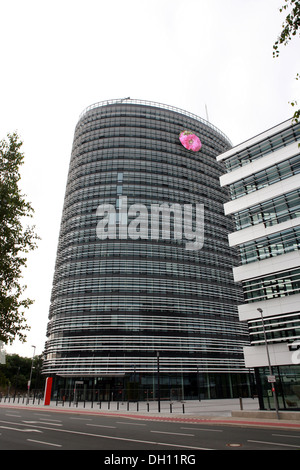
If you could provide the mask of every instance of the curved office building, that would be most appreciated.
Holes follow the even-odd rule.
[[[214,398],[237,396],[248,393],[249,371],[244,368],[243,346],[248,344],[248,332],[238,319],[237,306],[242,300],[240,287],[234,284],[231,267],[237,264],[236,254],[228,243],[228,233],[232,231],[232,221],[224,215],[223,205],[228,199],[227,190],[220,187],[219,178],[225,170],[215,157],[232,147],[226,136],[211,124],[185,111],[157,103],[126,99],[101,102],[91,106],[82,113],[76,126],[63,210],[53,285],[45,351],[44,374],[55,377],[55,390],[66,395],[76,386],[86,392],[91,390],[101,399],[122,394],[122,398],[155,398],[159,382],[161,396]]]

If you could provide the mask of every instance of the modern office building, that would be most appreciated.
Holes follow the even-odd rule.
[[[239,322],[237,306],[242,300],[242,289],[234,283],[232,269],[238,262],[236,250],[228,246],[228,235],[233,229],[232,221],[224,215],[223,204],[229,200],[227,190],[220,187],[219,178],[224,172],[223,164],[216,161],[216,156],[232,147],[228,138],[211,124],[196,116],[180,109],[152,102],[125,99],[106,101],[92,105],[83,112],[76,126],[61,223],[45,349],[44,374],[54,377],[54,393],[68,398],[74,389],[99,399],[120,398],[156,398],[158,393],[167,398],[230,397],[250,394],[250,373],[244,366],[243,346],[249,344],[247,326]]]
[[[259,395],[261,408],[276,408],[283,409],[300,407],[300,306],[300,258],[299,254],[300,234],[300,125],[289,120],[223,153],[216,160],[225,163],[228,172],[220,177],[221,186],[229,188],[232,200],[224,204],[225,213],[234,217],[235,229],[229,236],[229,246],[239,248],[241,265],[233,269],[235,281],[243,285],[244,301],[238,308],[240,320],[248,324],[251,345],[244,347],[245,367],[254,368]]]

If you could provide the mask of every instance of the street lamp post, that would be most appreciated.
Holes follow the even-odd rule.
[[[33,367],[33,363],[35,355],[35,352],[36,346],[32,345],[32,346],[34,349],[33,353],[31,366],[30,377],[28,383],[28,394],[27,396],[29,402],[29,396],[31,383]]]
[[[158,408],[158,412],[160,412],[161,411],[160,406],[160,370],[159,355],[159,351],[157,351],[157,390]]]
[[[272,368],[271,364],[269,351],[266,334],[264,320],[263,314],[263,310],[260,308],[257,309],[261,316],[262,323],[264,338],[265,344],[268,362],[269,370],[269,375],[272,376]],[[272,390],[274,398],[275,409],[276,411],[277,419],[279,419],[278,403],[277,398],[275,386],[275,384],[272,385]]]

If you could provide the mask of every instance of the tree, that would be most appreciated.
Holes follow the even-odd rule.
[[[37,247],[36,242],[38,238],[34,231],[35,227],[22,227],[27,217],[32,217],[34,211],[30,203],[25,200],[18,185],[21,177],[19,169],[24,162],[24,156],[20,149],[22,145],[17,133],[8,134],[7,139],[0,141],[0,340],[7,344],[13,342],[17,336],[22,343],[26,341],[25,331],[29,331],[23,311],[33,303],[33,301],[22,297],[27,285],[21,286],[22,270],[26,265],[27,259],[25,254]]]
[[[273,46],[273,57],[279,57],[279,46],[283,44],[285,46],[291,41],[293,37],[299,35],[300,27],[300,2],[296,0],[285,0],[285,4],[281,7],[279,11],[282,12],[288,10],[289,7],[291,9],[285,19],[285,21],[282,25],[282,30],[278,39]],[[294,112],[293,118],[296,123],[300,120],[300,108]],[[297,101],[292,101],[291,104],[293,107],[297,106]],[[297,72],[296,80],[300,80],[300,74]]]
[[[32,358],[22,357],[16,354],[8,355],[7,356],[6,364],[0,366],[0,394],[2,392],[6,394],[8,390],[11,395],[17,392],[26,392],[32,364],[33,364],[31,386],[31,390],[40,390],[44,388],[45,379],[41,375],[42,365],[43,359],[42,355],[34,357],[32,362]]]

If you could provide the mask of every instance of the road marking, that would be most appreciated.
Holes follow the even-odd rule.
[[[46,416],[47,422],[54,421],[52,422],[57,422],[61,423],[63,421],[60,420],[48,418]]]
[[[100,427],[107,428],[116,429],[116,426],[109,426],[107,425],[93,424],[88,423],[85,425],[89,426]]]
[[[52,443],[41,441],[29,439],[27,439],[27,441],[32,442],[33,442],[41,444],[53,446],[58,447],[62,447],[62,445]]]
[[[46,424],[54,426],[62,426],[64,425],[59,423],[49,422],[40,421],[37,423],[42,424]]]
[[[127,421],[129,422],[117,422],[117,424],[123,424],[137,426],[147,426],[147,424],[135,423],[131,422]]]
[[[1,424],[0,428],[3,429],[11,430],[15,431],[24,432],[35,432],[42,433],[42,431],[34,429],[20,429],[12,427],[6,426],[2,426]]]
[[[219,430],[206,428],[192,428],[186,427],[182,427],[179,429],[192,430],[196,430],[208,432],[223,432],[223,430]]]
[[[163,446],[174,447],[183,449],[204,450],[214,450],[216,449],[200,447],[191,446],[180,444],[175,444],[164,442],[159,442],[144,440],[125,438],[114,436],[103,435],[88,433],[77,431],[62,429],[55,429],[56,432],[60,432],[64,433],[82,435],[90,437],[100,438],[104,439],[120,441],[154,445]],[[47,428],[46,426],[42,426],[38,425],[42,429],[54,431],[53,427]],[[26,424],[19,424],[24,426]],[[41,432],[43,431],[38,431]]]
[[[23,420],[24,423],[31,424],[45,424],[55,426],[62,426],[62,424],[50,422],[42,421],[38,420],[40,421],[27,421]]]
[[[299,445],[295,445],[280,443],[264,441],[248,440],[247,442],[257,443],[262,444],[273,445],[278,446],[291,447],[295,448],[294,447],[299,449]]]
[[[167,432],[151,430],[150,432],[153,433],[165,434],[172,435],[186,436],[190,436],[194,437],[195,436],[194,434],[180,433]]]
[[[286,437],[299,438],[300,438],[300,435],[291,435],[283,434],[285,435],[281,434],[272,434],[272,436]]]

